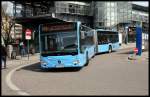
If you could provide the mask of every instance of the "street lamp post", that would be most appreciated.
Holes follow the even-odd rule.
[[[125,34],[126,32],[125,37],[125,44],[129,43],[128,42],[128,26],[126,26],[125,29]]]

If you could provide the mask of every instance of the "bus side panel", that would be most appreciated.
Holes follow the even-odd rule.
[[[79,62],[80,66],[84,66],[86,63],[86,54],[84,52],[83,54],[79,54],[78,57],[80,64]]]
[[[93,57],[92,56],[96,55],[95,54],[95,46],[90,46],[92,47],[87,48],[88,53],[88,57],[89,59]]]
[[[108,52],[109,48],[109,45],[107,44],[101,44],[103,45],[98,45],[98,53],[104,52]]]
[[[112,43],[112,50],[116,50],[119,49],[120,45],[119,46],[119,42],[115,43]]]

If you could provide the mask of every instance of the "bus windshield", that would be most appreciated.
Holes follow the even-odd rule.
[[[76,55],[77,53],[78,44],[77,43],[77,33],[75,29],[74,30],[72,29],[70,30],[65,30],[65,31],[63,30],[45,33],[41,33],[41,55],[44,56],[53,56],[68,55]]]

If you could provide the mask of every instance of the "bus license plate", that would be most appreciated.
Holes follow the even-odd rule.
[[[63,64],[59,64],[55,66],[57,67],[55,68],[61,68],[65,66]]]

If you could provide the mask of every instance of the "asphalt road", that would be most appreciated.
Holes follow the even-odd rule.
[[[12,82],[23,91],[31,95],[149,95],[148,92],[148,63],[148,59],[140,60],[128,60],[128,57],[130,52],[127,52],[130,50],[119,50],[119,51],[111,53],[112,54],[101,54],[97,55],[89,61],[89,65],[80,69],[66,68],[68,69],[57,69],[47,70],[45,71],[41,70],[39,64],[33,64],[22,68],[16,71],[12,76]],[[12,94],[13,95],[17,95],[12,90],[11,92],[7,94],[6,91],[4,95]]]

